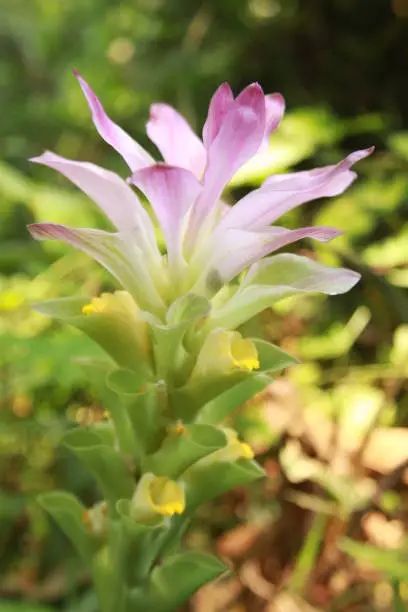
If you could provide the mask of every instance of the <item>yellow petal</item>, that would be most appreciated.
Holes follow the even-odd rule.
[[[242,455],[244,458],[253,459],[254,457],[254,452],[252,448],[248,443],[242,442],[241,444],[240,442]]]
[[[185,508],[185,496],[183,488],[176,482],[171,480],[166,477],[155,477],[151,482],[149,486],[149,500],[153,509],[159,514],[166,516],[171,516],[175,514],[182,514]]]
[[[196,364],[192,374],[192,379],[228,375],[238,370],[249,371],[256,369],[260,367],[256,345],[249,339],[243,338],[239,332],[224,330],[216,330],[208,335],[205,341],[198,356]]]
[[[240,337],[237,337],[232,340],[230,349],[233,362],[236,367],[243,370],[251,371],[260,367],[257,350],[254,344],[251,340]]]
[[[149,355],[150,349],[150,344],[147,324],[140,316],[140,311],[137,304],[132,297],[127,291],[120,290],[113,293],[103,293],[98,297],[92,298],[91,302],[82,307],[82,313],[88,316],[99,315],[107,317],[129,331],[129,335],[136,335],[137,340],[145,355]]]

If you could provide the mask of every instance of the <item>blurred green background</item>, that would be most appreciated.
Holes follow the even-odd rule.
[[[92,343],[71,329],[52,323],[30,309],[30,303],[49,297],[93,293],[111,287],[110,280],[83,255],[55,243],[34,243],[24,226],[33,221],[56,221],[79,226],[100,226],[103,221],[92,204],[54,171],[31,165],[26,160],[48,148],[68,157],[91,161],[127,175],[121,159],[98,138],[71,68],[77,67],[101,97],[110,115],[155,154],[143,131],[151,101],[167,101],[183,112],[198,131],[202,125],[211,94],[222,81],[228,80],[235,91],[258,79],[266,92],[281,91],[287,100],[287,115],[261,163],[236,177],[229,194],[231,202],[261,181],[267,172],[308,168],[334,162],[353,150],[376,144],[377,154],[357,166],[360,178],[342,197],[309,204],[285,217],[286,226],[323,223],[343,228],[345,236],[324,247],[304,243],[295,249],[331,264],[347,265],[361,271],[363,280],[350,294],[335,298],[296,298],[257,320],[271,339],[298,356],[304,362],[235,415],[234,424],[257,451],[270,479],[248,491],[236,491],[201,512],[186,542],[215,549],[235,567],[235,575],[202,591],[187,607],[194,612],[249,611],[281,612],[403,610],[408,606],[407,526],[408,396],[408,0],[121,0],[0,0],[0,211],[0,612],[97,611],[87,574],[65,538],[36,505],[36,494],[54,487],[75,491],[87,504],[99,497],[94,484],[69,453],[57,445],[62,433],[78,421],[98,419],[104,408],[75,358],[98,353]]]

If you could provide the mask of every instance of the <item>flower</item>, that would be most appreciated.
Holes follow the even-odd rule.
[[[191,380],[212,378],[226,375],[238,371],[250,372],[259,368],[260,365],[257,350],[252,340],[242,337],[240,332],[217,329],[207,336],[199,353],[197,359],[194,369],[191,376]]]
[[[237,433],[234,429],[227,427],[220,427],[219,429],[224,433],[226,440],[225,446],[204,457],[191,466],[185,473],[183,477],[187,479],[201,470],[217,463],[228,462],[234,462],[240,459],[254,459],[254,454],[253,450],[249,444],[240,440]]]
[[[137,486],[131,502],[131,515],[137,520],[142,522],[149,521],[164,517],[170,517],[176,514],[183,514],[186,503],[184,489],[179,483],[163,476],[159,477],[150,472],[143,474]]]
[[[116,333],[119,333],[119,325],[121,322],[124,334],[128,333],[134,335],[135,344],[139,345],[142,352],[146,357],[149,355],[150,349],[147,324],[142,320],[137,306],[131,295],[125,291],[116,291],[113,293],[103,292],[101,296],[92,298],[90,302],[86,304],[82,307],[82,313],[90,317],[97,317],[108,320],[111,319],[115,324],[117,329]]]
[[[216,91],[211,101],[201,141],[178,112],[167,104],[152,104],[147,134],[163,155],[164,162],[156,163],[152,157],[106,114],[101,103],[85,80],[76,74],[87,100],[95,127],[104,140],[117,150],[130,168],[131,175],[126,182],[116,174],[89,163],[69,160],[49,152],[31,160],[58,170],[95,201],[116,227],[115,233],[92,229],[76,229],[57,224],[43,223],[30,225],[31,234],[38,239],[59,239],[85,251],[103,265],[135,299],[138,305],[162,318],[169,305],[179,296],[189,292],[212,298],[227,284],[249,267],[249,276],[253,266],[266,255],[306,236],[324,242],[336,237],[340,232],[330,227],[307,227],[293,230],[271,225],[284,213],[308,201],[342,193],[356,177],[350,166],[371,154],[372,149],[356,151],[337,164],[313,170],[273,176],[229,209],[221,199],[223,191],[238,169],[264,147],[268,137],[278,126],[284,111],[284,100],[280,94],[265,95],[258,83],[250,84],[235,99],[228,84],[224,83]],[[167,255],[162,256],[156,242],[154,224],[131,185],[143,193],[149,201],[166,243]],[[330,293],[347,292],[360,278],[351,270],[337,269],[338,290],[330,280]],[[302,290],[309,291],[306,280]],[[318,290],[326,292],[323,282]],[[315,285],[316,275],[308,284]]]

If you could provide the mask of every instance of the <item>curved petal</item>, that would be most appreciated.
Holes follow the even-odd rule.
[[[205,148],[208,149],[216,137],[227,114],[233,104],[234,98],[232,91],[228,83],[222,83],[214,94],[211,100],[207,118],[203,128],[203,140]]]
[[[206,161],[206,151],[201,141],[191,128],[187,121],[173,108],[167,104],[157,103],[150,106],[150,118],[146,127],[147,133],[149,137],[159,149],[166,163],[184,168],[191,171],[198,178],[202,177]]]
[[[145,195],[151,204],[162,229],[166,242],[169,260],[179,263],[182,256],[182,233],[185,219],[188,212],[193,205],[202,187],[193,174],[187,170],[162,164],[158,164],[138,171],[132,175],[131,182],[137,186]]]
[[[310,170],[284,174],[276,174],[269,177],[264,181],[263,186],[271,186],[275,185],[288,190],[293,189],[310,189],[320,185],[325,180],[332,175],[340,174],[350,169],[354,164],[371,155],[374,151],[374,146],[369,148],[355,151],[336,164],[320,167]]]
[[[338,164],[312,170],[279,175],[275,175],[266,180],[262,187],[252,192],[239,201],[223,218],[216,231],[224,231],[229,228],[243,228],[253,230],[261,229],[277,220],[281,215],[302,204],[323,197],[329,197],[341,194],[355,179],[357,175],[349,168],[355,163],[371,154],[374,149],[370,148],[365,150],[352,153]]]
[[[29,224],[28,229],[33,237],[38,240],[60,240],[85,252],[99,263],[118,280],[121,285],[134,297],[141,308],[151,309],[156,312],[162,312],[165,308],[164,303],[159,295],[147,270],[146,257],[137,247],[130,248],[123,240],[120,235],[99,230],[71,228],[65,225],[50,223]]]
[[[258,151],[263,139],[265,128],[265,106],[264,95],[261,87],[256,83],[247,87],[232,104],[216,136],[208,150],[208,159],[203,180],[204,188],[197,202],[193,212],[189,228],[190,238],[189,247],[194,242],[206,217],[216,204],[223,190],[236,171]]]
[[[321,242],[329,241],[343,233],[333,228],[322,226],[306,227],[294,230],[290,230],[280,227],[274,227],[261,231],[229,230],[223,234],[222,242],[215,247],[210,268],[210,277],[214,279],[214,270],[223,285],[230,281],[248,266],[254,263],[270,253],[303,238],[312,238]]]
[[[77,78],[88,103],[90,109],[93,122],[97,130],[101,137],[121,155],[129,167],[132,171],[153,164],[154,160],[150,155],[119,126],[112,121],[105,112],[102,104],[89,85],[75,69],[74,73]]]
[[[354,271],[343,268],[335,268],[326,266],[310,259],[292,254],[281,254],[264,259],[255,265],[249,270],[236,294],[223,306],[210,314],[207,325],[211,329],[219,328],[234,329],[283,298],[300,293],[321,293],[329,295],[335,295],[347,292],[358,282],[360,275]]]
[[[276,130],[280,123],[283,117],[285,110],[285,101],[283,97],[280,93],[273,93],[265,96],[265,109],[266,113],[265,122],[265,137],[268,138],[272,132]]]
[[[117,228],[125,235],[131,234],[134,240],[149,247],[151,254],[157,250],[154,227],[148,214],[140,202],[138,197],[124,180],[114,173],[87,162],[80,162],[67,159],[50,152],[46,152],[40,156],[30,160],[37,163],[53,168],[61,173],[71,181],[96,203]]]
[[[264,95],[260,86],[256,83],[247,87],[237,98],[231,106],[217,134],[208,151],[208,160],[203,181],[205,189],[205,196],[208,202],[207,207],[211,207],[213,203],[221,194],[225,186],[238,168],[251,158],[257,151],[262,141],[265,127],[265,110]]]
[[[311,258],[290,253],[283,253],[264,258],[252,265],[242,282],[239,291],[250,285],[279,285],[289,286],[301,291],[305,290],[325,293],[331,295],[346,293],[359,281],[361,275],[355,271],[344,268],[326,266]]]

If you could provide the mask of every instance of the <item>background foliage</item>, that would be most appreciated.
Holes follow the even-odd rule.
[[[408,3],[404,0],[241,0],[122,0],[121,4],[107,0],[2,0],[0,7],[0,86],[2,93],[0,179],[0,612],[95,611],[95,603],[86,574],[67,542],[37,506],[35,495],[56,486],[74,491],[90,504],[99,494],[73,457],[57,445],[62,433],[77,420],[97,419],[104,410],[75,358],[98,351],[86,338],[31,311],[29,304],[43,298],[97,292],[111,283],[86,257],[53,243],[35,244],[25,231],[25,223],[47,219],[79,226],[102,226],[96,209],[64,180],[45,168],[31,167],[26,159],[46,149],[125,172],[120,160],[95,134],[87,108],[70,69],[77,67],[101,96],[110,114],[143,144],[152,149],[143,132],[151,101],[165,100],[177,106],[197,128],[202,125],[209,98],[218,84],[227,79],[236,91],[252,80],[259,80],[266,91],[283,91],[289,111],[261,165],[238,177],[230,192],[231,202],[270,171],[307,168],[336,161],[353,149],[376,145],[377,154],[357,167],[361,178],[343,197],[316,203],[287,215],[286,225],[325,223],[343,228],[347,234],[328,247],[301,245],[304,253],[330,263],[348,264],[363,273],[363,280],[350,294],[332,299],[313,298],[289,300],[256,321],[270,337],[304,361],[236,415],[235,425],[257,450],[271,478],[249,491],[237,491],[201,512],[187,540],[191,546],[209,546],[231,561],[237,575],[203,590],[190,605],[191,610],[211,612],[218,610],[319,611],[404,610],[408,604],[408,572],[406,562],[408,411],[407,379],[408,367],[408,134],[407,69]]]

